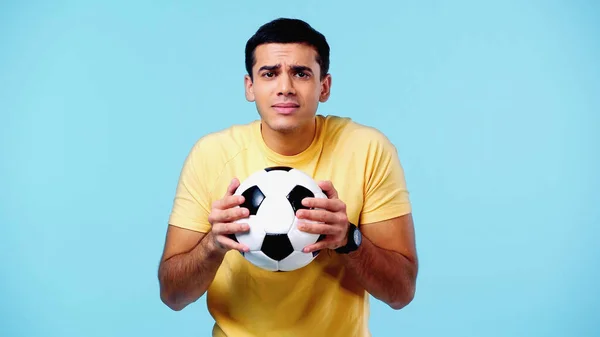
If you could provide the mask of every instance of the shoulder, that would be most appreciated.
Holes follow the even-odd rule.
[[[215,182],[233,159],[247,150],[252,138],[252,128],[256,125],[252,121],[251,123],[234,125],[226,128],[208,133],[200,137],[193,145],[187,156],[183,170],[185,174],[191,174],[204,183],[210,191]]]
[[[325,140],[337,143],[345,147],[354,149],[356,151],[365,151],[369,152],[376,151],[395,151],[396,149],[389,137],[380,130],[372,126],[359,123],[348,117],[343,117],[332,115],[324,116],[324,124]]]
[[[204,135],[197,140],[194,145],[192,151],[196,155],[208,156],[212,159],[220,159],[229,160],[229,159],[247,148],[252,141],[252,137],[253,127],[256,127],[257,121],[253,121],[246,124],[236,124],[223,129],[212,132]]]

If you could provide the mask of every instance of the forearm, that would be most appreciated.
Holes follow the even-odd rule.
[[[411,260],[399,253],[377,247],[369,240],[363,236],[363,240],[358,250],[348,254],[340,254],[349,273],[374,297],[386,303],[391,307],[395,309],[400,309],[410,303],[414,297],[417,272],[417,262]]]
[[[181,310],[185,307],[199,298],[204,294],[213,280],[219,267],[223,260],[225,252],[214,245],[211,233],[208,233],[191,251],[173,256],[162,262],[159,268],[159,276],[161,300],[173,310]]]

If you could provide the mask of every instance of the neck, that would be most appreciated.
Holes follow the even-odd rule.
[[[268,127],[264,127],[264,124],[261,124],[261,131],[263,139],[266,145],[275,152],[281,155],[288,156],[296,155],[306,150],[311,145],[316,133],[316,119],[312,123],[289,132],[280,132],[273,130]]]

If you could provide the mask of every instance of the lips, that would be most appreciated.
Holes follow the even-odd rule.
[[[281,114],[290,114],[296,111],[300,106],[299,104],[291,102],[287,102],[285,103],[279,103],[275,104],[272,106],[275,110]]]
[[[273,106],[273,107],[284,108],[290,108],[299,107],[299,104],[295,103],[278,103],[274,105]]]

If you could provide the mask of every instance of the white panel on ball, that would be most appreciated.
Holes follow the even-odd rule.
[[[278,262],[278,269],[281,271],[290,271],[298,269],[303,267],[309,264],[314,258],[312,253],[304,253],[300,251],[295,251],[287,257],[282,260]]]
[[[285,234],[289,231],[295,218],[295,215],[286,197],[287,193],[282,195],[273,193],[269,194],[265,193],[266,197],[260,208],[258,210],[257,219],[260,219],[261,226],[266,233],[275,234]]]
[[[275,171],[265,172],[267,173],[263,181],[261,178],[261,183],[260,187],[264,194],[268,197],[277,197],[275,198],[285,197],[292,187],[296,185],[296,181],[291,179],[290,173],[285,171],[279,170],[273,170]]]
[[[255,265],[263,269],[271,271],[278,271],[278,265],[277,261],[272,260],[261,251],[252,251],[244,253],[244,257],[249,261]]]

